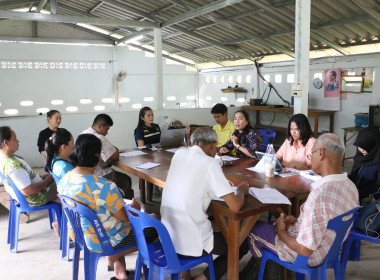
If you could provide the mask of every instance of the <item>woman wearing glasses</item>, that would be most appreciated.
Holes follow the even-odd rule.
[[[302,114],[295,114],[290,118],[288,126],[288,134],[287,138],[282,145],[276,154],[276,156],[281,163],[284,167],[293,168],[300,170],[305,170],[311,168],[311,162],[307,155],[312,154],[312,148],[314,144],[316,139],[312,136],[312,132],[310,124],[306,116]]]

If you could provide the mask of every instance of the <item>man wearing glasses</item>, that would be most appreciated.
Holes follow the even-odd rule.
[[[300,208],[300,216],[296,218],[292,216],[281,215],[273,225],[265,223],[257,222],[248,237],[250,249],[253,257],[260,258],[264,248],[268,249],[277,254],[281,260],[293,262],[298,254],[305,256],[310,256],[308,264],[311,266],[317,266],[321,264],[325,258],[334,240],[335,233],[327,230],[327,225],[330,220],[355,208],[359,205],[357,188],[348,178],[346,173],[341,173],[341,164],[345,148],[342,140],[337,136],[328,132],[318,137],[308,157],[311,161],[313,172],[322,176],[321,179],[311,184],[310,193],[306,201]]]

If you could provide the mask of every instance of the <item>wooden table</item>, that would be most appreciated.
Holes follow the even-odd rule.
[[[235,213],[229,209],[225,202],[217,201],[212,201],[210,205],[210,209],[228,245],[228,269],[227,274],[229,280],[238,280],[239,276],[239,248],[258,218],[260,213],[267,211],[272,205],[264,205],[255,198],[251,196],[246,196],[244,205],[239,212]],[[291,199],[300,196],[304,198],[309,191],[309,185],[311,181],[298,175],[284,178],[279,176],[269,178],[264,175],[245,169],[255,165],[258,161],[251,159],[242,158],[234,161],[232,166],[223,167],[223,171],[227,178],[235,183],[246,181],[252,186],[259,187],[274,187]],[[157,186],[164,187],[171,159],[174,154],[163,150],[157,151],[147,151],[146,155],[130,157],[120,157],[119,161],[116,166],[124,171],[137,176],[143,181],[145,180],[157,185]],[[148,162],[161,163],[161,165],[152,169],[144,170],[137,169],[135,166]]]
[[[270,128],[275,130],[286,135],[287,135],[287,128],[264,125],[260,123],[260,112],[264,111],[269,112],[276,112],[285,114],[289,114],[293,115],[295,110],[291,107],[276,108],[269,106],[242,106],[242,109],[247,110],[256,110],[256,118],[255,129],[257,130],[263,128]],[[314,124],[313,135],[316,139],[318,137],[319,117],[324,115],[329,116],[329,132],[333,133],[334,123],[334,115],[335,111],[330,111],[315,109],[308,109],[308,116],[314,116]]]

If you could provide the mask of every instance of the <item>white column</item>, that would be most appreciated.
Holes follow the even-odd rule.
[[[302,85],[301,96],[299,97],[294,97],[294,114],[301,113],[308,115],[308,103],[309,81],[309,61],[310,39],[310,20],[311,0],[296,0],[296,8],[295,41],[295,83]]]
[[[157,109],[162,111],[163,107],[163,73],[162,52],[162,32],[160,28],[154,28],[154,37],[155,59],[155,92],[157,103]]]

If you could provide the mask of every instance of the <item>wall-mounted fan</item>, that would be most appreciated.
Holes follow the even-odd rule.
[[[122,82],[127,76],[127,71],[120,71],[115,77],[116,87],[117,91],[116,96],[116,101],[118,105],[119,103],[119,99],[118,84]]]

